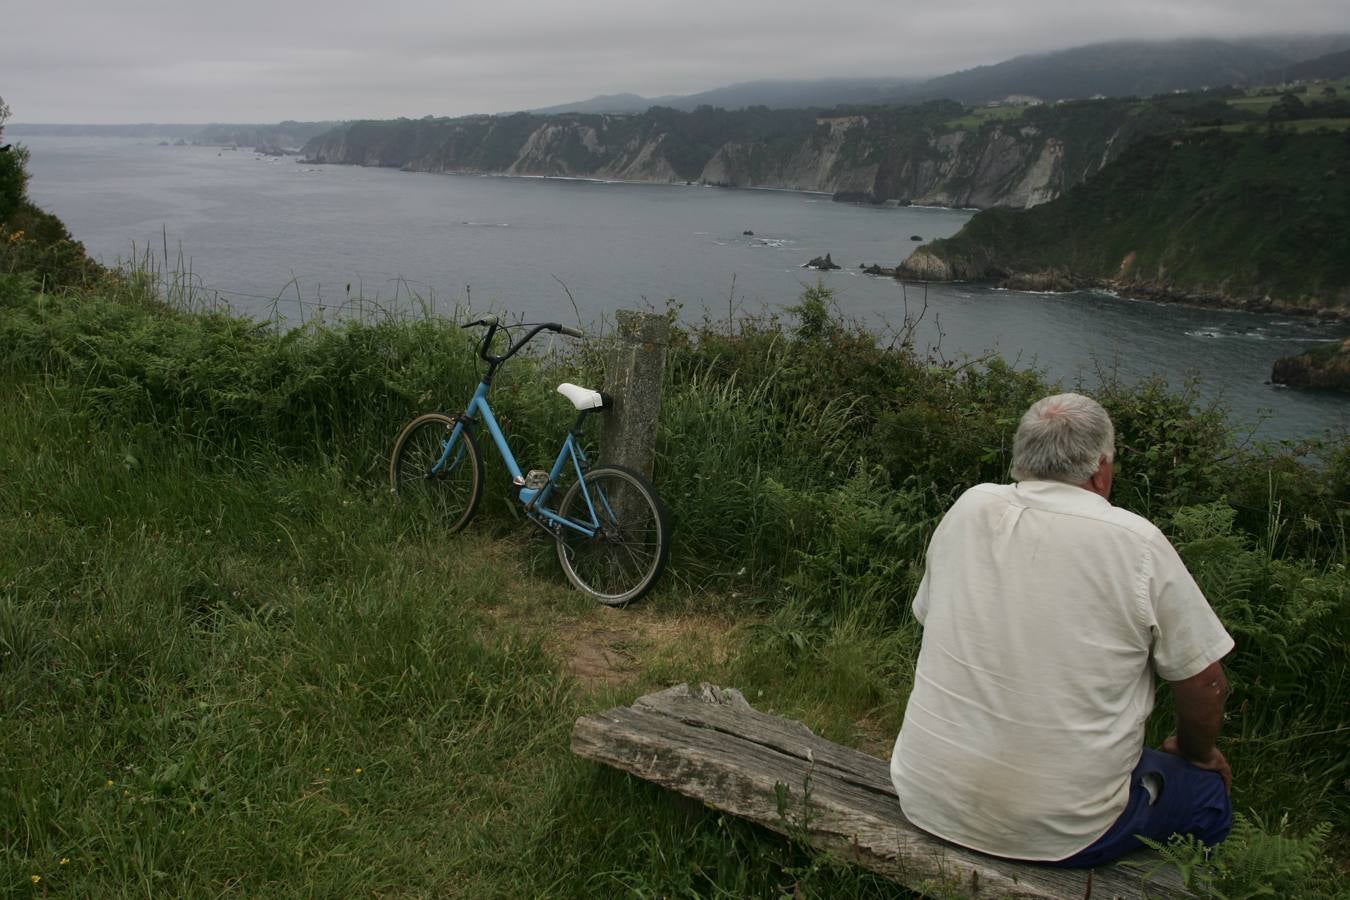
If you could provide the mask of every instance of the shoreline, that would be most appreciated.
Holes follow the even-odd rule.
[[[1292,316],[1339,324],[1350,324],[1350,309],[1331,307],[1313,307],[1285,302],[1267,296],[1260,298],[1241,298],[1219,293],[1199,291],[1186,291],[1170,285],[1160,285],[1148,282],[1123,282],[1110,279],[1093,279],[1089,280],[1071,279],[1078,290],[1087,290],[1113,294],[1125,299],[1166,303],[1205,309],[1220,309],[1260,314]]]
[[[302,156],[295,156],[297,163],[320,166],[349,166],[362,168],[393,169],[403,173],[453,176],[551,181],[564,181],[603,184],[645,186],[705,188],[739,191],[761,191],[804,195],[816,199],[823,197],[833,200],[834,191],[760,185],[735,185],[703,181],[605,178],[596,176],[531,174],[478,170],[427,169],[372,165],[356,162],[342,162],[310,159]],[[912,208],[978,213],[978,208],[910,204],[906,206],[884,207],[897,209]]]
[[[1218,292],[1194,289],[1188,290],[1172,284],[1153,281],[1088,277],[1059,271],[1013,272],[986,269],[980,276],[962,279],[931,277],[936,274],[953,274],[951,263],[923,252],[925,266],[912,266],[912,260],[926,249],[926,244],[894,269],[873,270],[870,274],[890,276],[899,280],[923,283],[952,283],[961,282],[983,284],[995,289],[1037,294],[1091,291],[1114,295],[1126,299],[1149,301],[1200,308],[1291,316],[1350,325],[1350,306],[1315,306],[1276,299],[1268,294],[1258,297],[1242,297]]]

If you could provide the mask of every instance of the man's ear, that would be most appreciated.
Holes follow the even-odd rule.
[[[1106,455],[1100,455],[1098,466],[1085,487],[1105,499],[1109,499],[1114,473],[1113,461],[1107,459]]]

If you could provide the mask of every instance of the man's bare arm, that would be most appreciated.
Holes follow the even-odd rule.
[[[1171,682],[1176,704],[1177,733],[1164,742],[1162,749],[1183,757],[1198,767],[1218,772],[1223,778],[1226,786],[1231,788],[1232,773],[1216,743],[1222,725],[1224,704],[1230,689],[1221,664],[1216,661],[1196,675],[1178,682]]]

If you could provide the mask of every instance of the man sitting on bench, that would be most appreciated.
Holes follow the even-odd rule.
[[[1080,867],[1102,864],[1140,846],[1137,834],[1164,842],[1173,833],[1193,834],[1211,846],[1225,838],[1231,825],[1231,770],[1216,745],[1228,686],[1220,662],[1234,645],[1174,549],[1155,525],[1108,502],[1113,474],[1114,430],[1107,412],[1090,397],[1070,393],[1040,399],[1022,418],[1013,445],[1012,485],[981,484],[964,492],[941,521],[927,549],[926,570],[912,607],[924,633],[913,686],[891,761],[891,775],[905,816],[919,828],[959,845],[1002,857]],[[1146,720],[1154,704],[1154,673],[1171,683],[1177,709],[1176,732],[1157,751],[1143,746]]]

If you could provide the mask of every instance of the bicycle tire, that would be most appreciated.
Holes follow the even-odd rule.
[[[568,580],[578,589],[605,605],[622,606],[639,598],[651,588],[662,572],[668,559],[671,544],[669,519],[664,505],[647,479],[638,472],[619,466],[602,466],[585,473],[586,494],[580,479],[568,488],[557,510],[559,515],[581,522],[589,522],[592,507],[601,523],[597,536],[589,537],[564,525],[555,532],[559,561]],[[593,498],[589,506],[584,499],[587,494]]]
[[[443,453],[445,441],[454,429],[456,418],[440,413],[429,413],[417,417],[407,424],[396,439],[390,461],[390,488],[400,499],[431,520],[446,522],[448,531],[453,534],[464,528],[475,514],[482,496],[483,484],[481,456],[471,430],[467,427],[462,430],[459,440],[464,455],[454,448],[451,461],[442,472],[433,474],[431,470]]]

